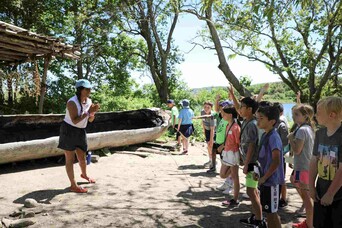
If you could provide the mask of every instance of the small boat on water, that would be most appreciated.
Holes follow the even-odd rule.
[[[61,155],[65,152],[57,148],[59,137],[59,128],[64,118],[64,114],[52,114],[42,115],[36,114],[34,115],[0,115],[0,164],[19,161],[35,159]],[[168,127],[170,117],[166,112],[160,109],[140,109],[140,110],[117,112],[109,112],[97,113],[93,123],[88,123],[87,129],[88,149],[93,150],[109,147],[117,147],[136,144],[154,140],[161,136]]]

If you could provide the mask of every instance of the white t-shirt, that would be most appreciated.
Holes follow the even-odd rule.
[[[81,112],[81,108],[80,103],[78,100],[77,96],[76,95],[74,96],[68,100],[68,102],[72,101],[76,104],[78,112],[78,116],[80,116],[84,113],[87,113],[89,109],[91,106],[92,102],[90,98],[87,98],[86,103],[84,104],[82,104],[83,110],[82,114]],[[67,123],[72,126],[79,128],[86,128],[88,122],[89,116],[88,116],[76,124],[73,123],[70,116],[68,109],[66,109],[66,114],[64,120]]]

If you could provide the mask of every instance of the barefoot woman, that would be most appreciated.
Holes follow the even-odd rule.
[[[95,183],[94,179],[88,177],[86,170],[86,165],[85,154],[87,150],[87,141],[85,128],[86,128],[88,121],[91,122],[95,119],[95,114],[99,109],[99,104],[93,104],[89,96],[91,92],[91,85],[89,81],[85,79],[81,79],[76,82],[76,95],[69,99],[67,103],[66,114],[60,129],[60,135],[58,148],[65,150],[66,170],[69,179],[71,183],[70,191],[80,193],[86,193],[88,190],[77,185],[75,180],[73,167],[75,156],[75,151],[82,172],[81,177],[85,179],[90,183]]]

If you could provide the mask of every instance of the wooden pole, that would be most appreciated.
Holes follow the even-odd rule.
[[[48,69],[51,59],[51,57],[53,56],[49,55],[44,58],[44,70],[41,83],[40,93],[39,110],[39,114],[42,114],[43,112],[43,105],[46,92],[46,82]]]

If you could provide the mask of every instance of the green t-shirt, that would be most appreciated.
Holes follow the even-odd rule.
[[[173,106],[171,110],[171,115],[172,113],[171,118],[171,120],[172,126],[176,124],[178,124],[178,120],[179,112],[177,107],[175,106]],[[174,117],[175,119],[175,124],[174,121]]]
[[[228,124],[228,121],[227,121],[222,118],[220,118],[219,113],[215,113],[213,116],[217,119],[216,136],[216,143],[219,144],[223,144],[225,140],[226,134],[226,128]]]

